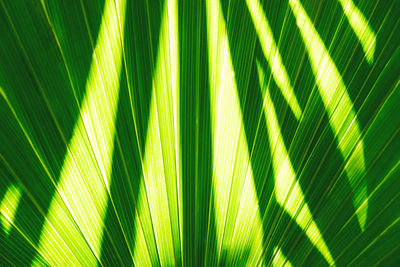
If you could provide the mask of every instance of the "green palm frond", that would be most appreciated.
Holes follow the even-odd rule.
[[[0,266],[232,266],[395,266],[400,264],[400,59],[400,1],[342,0],[289,0],[285,1],[251,0],[158,1],[94,0],[53,1],[49,0],[0,0],[0,221]]]

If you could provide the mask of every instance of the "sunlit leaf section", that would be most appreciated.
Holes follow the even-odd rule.
[[[259,1],[260,0],[246,0],[247,5],[249,9],[257,34],[261,44],[264,55],[268,62],[269,63],[274,80],[281,90],[282,94],[296,117],[298,120],[300,117],[302,112],[300,106],[297,101],[295,94],[288,75],[279,52],[279,50],[275,42],[273,34],[263,10],[263,8]]]
[[[119,82],[122,60],[122,45],[123,36],[119,25],[124,23],[126,0],[106,0],[101,24],[86,85],[86,93],[81,106],[80,115],[74,128],[73,135],[69,143],[57,187],[57,192],[52,200],[44,227],[40,238],[39,249],[40,253],[54,266],[73,266],[80,265],[91,266],[96,265],[99,258],[104,225],[104,218],[108,202],[108,193],[110,181],[115,130],[115,120],[118,102]]]
[[[281,266],[288,267],[292,267],[292,264],[290,263],[282,252],[279,248],[275,248],[274,255],[272,262],[272,266],[277,267],[283,267]]]
[[[228,265],[230,260],[226,252],[237,257],[247,252],[249,262],[259,258],[261,254],[262,234],[260,230],[262,226],[254,183],[252,170],[249,159],[249,152],[243,125],[240,104],[237,93],[237,89],[225,24],[219,0],[207,0],[206,4],[207,10],[207,20],[209,63],[211,95],[212,133],[213,137],[213,190],[216,224],[218,252],[218,259],[223,254],[224,259]]]
[[[3,199],[0,203],[0,221],[6,233],[8,234],[11,229],[18,206],[22,192],[18,186],[14,184],[13,184],[8,187]]]
[[[179,96],[179,72],[177,16],[177,5],[176,0],[168,0],[163,12],[158,53],[153,81],[152,97],[150,107],[150,114],[143,163],[144,180],[142,179],[141,189],[139,197],[139,206],[138,213],[140,217],[145,217],[143,212],[146,198],[149,206],[153,228],[157,245],[158,254],[161,264],[168,266],[179,265],[180,247],[179,196],[178,192],[180,172],[179,159],[177,155],[180,151],[179,144],[178,104]],[[142,262],[139,246],[144,247],[145,245],[138,234],[135,242],[134,259],[136,263]],[[138,220],[135,225],[139,224]]]
[[[357,216],[361,229],[364,230],[367,216],[368,203],[366,185],[362,179],[365,173],[365,164],[363,146],[363,142],[361,138],[361,134],[353,104],[347,92],[346,86],[341,76],[316,30],[301,4],[298,0],[290,0],[289,2],[307,49],[313,72],[315,76],[319,91],[326,109],[332,129],[336,135],[338,146],[343,157],[347,162],[345,166],[345,170],[352,188],[354,192],[353,203],[357,211]]]
[[[277,201],[296,222],[300,226],[311,241],[321,253],[330,265],[334,265],[334,261],[326,244],[314,220],[307,204],[300,186],[296,178],[296,175],[291,162],[281,134],[280,128],[274,106],[270,96],[268,87],[265,89],[264,106],[263,104],[266,120],[269,139],[271,146],[271,154],[273,163],[273,167],[275,179],[275,186],[274,190]],[[258,72],[261,87],[267,86],[264,72],[258,62],[257,63]]]
[[[134,264],[137,266],[152,266],[152,257],[158,258],[157,251],[152,254],[147,244],[146,236],[153,235],[153,233],[151,217],[148,210],[148,205],[146,193],[146,190],[144,186],[144,182],[141,182],[140,185],[136,210],[136,214],[134,223],[135,235],[133,255]]]
[[[361,12],[355,5],[352,0],[339,0],[345,14],[351,26],[357,37],[360,41],[365,54],[366,54],[366,58],[369,64],[372,64],[375,50],[376,42],[376,36],[374,32],[371,28],[366,19]]]

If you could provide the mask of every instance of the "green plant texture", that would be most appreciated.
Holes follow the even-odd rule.
[[[400,1],[394,0],[36,0],[0,0],[0,266],[400,266]]]

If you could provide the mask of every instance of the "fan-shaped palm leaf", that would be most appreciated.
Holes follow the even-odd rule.
[[[197,1],[101,0],[41,1],[0,0],[0,121],[0,265],[73,266],[183,265],[188,266],[243,265],[305,266],[336,265],[395,265],[400,263],[400,108],[400,5],[399,1],[339,0],[311,1],[213,0]]]

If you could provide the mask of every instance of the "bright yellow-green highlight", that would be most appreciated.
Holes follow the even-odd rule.
[[[219,259],[222,251],[228,251],[225,261],[228,266],[234,254],[239,255],[249,252],[248,265],[254,265],[261,256],[262,240],[262,225],[254,183],[252,169],[250,164],[248,146],[246,140],[239,99],[237,93],[237,89],[225,24],[219,0],[206,0],[207,18],[208,47],[210,79],[213,146],[213,192],[215,212],[217,237],[218,257]],[[214,257],[214,255],[207,255],[207,257]]]
[[[288,267],[292,267],[292,265],[287,259],[280,249],[276,248],[275,247],[274,256],[274,257],[272,261],[272,266],[277,267],[283,267],[281,266]]]
[[[361,180],[365,173],[365,165],[363,147],[363,142],[361,138],[361,132],[357,120],[356,114],[353,108],[353,104],[347,92],[346,87],[342,78],[312,23],[301,4],[298,0],[289,0],[290,6],[295,17],[302,36],[307,49],[313,71],[316,78],[316,82],[326,110],[329,118],[330,124],[336,136],[339,148],[343,157],[346,161],[345,170],[354,193],[353,203],[357,211],[357,217],[361,228],[363,231],[365,227],[368,205],[367,193],[365,181]]]
[[[150,212],[148,208],[147,198],[146,193],[144,182],[141,182],[140,185],[137,204],[136,211],[135,222],[134,220],[135,237],[133,254],[133,258],[135,266],[152,266],[151,257],[158,257],[157,254],[156,244],[153,243],[148,245],[145,243],[148,243],[148,237],[153,235],[152,222]]]
[[[357,37],[360,41],[368,62],[370,65],[373,61],[374,56],[376,41],[376,36],[375,34],[369,25],[368,22],[359,9],[355,5],[352,0],[339,0],[339,1],[350,24]]]
[[[247,5],[249,9],[257,33],[262,47],[263,52],[265,57],[269,63],[274,80],[281,90],[282,94],[296,117],[298,120],[300,117],[302,112],[299,104],[293,90],[290,80],[283,63],[277,46],[274,39],[272,31],[269,25],[265,15],[263,11],[263,8],[259,2],[259,0],[246,0]]]
[[[269,93],[269,89],[265,88],[264,107],[269,139],[271,146],[271,154],[275,179],[275,194],[277,201],[304,231],[310,240],[321,253],[330,265],[334,265],[334,261],[327,246],[324,241],[322,235],[319,230],[306,203],[301,187],[296,179],[296,175],[292,165],[281,134],[280,128],[274,106]],[[258,62],[257,63],[258,72],[261,87],[267,86],[264,72]]]
[[[8,234],[11,229],[20,199],[21,195],[21,191],[19,187],[13,184],[8,187],[3,199],[0,204],[0,220],[3,227],[6,233]]]
[[[181,242],[180,238],[179,205],[178,201],[181,197],[179,191],[180,172],[179,157],[180,152],[179,137],[179,68],[178,45],[177,6],[176,0],[168,0],[163,12],[158,53],[153,80],[152,95],[148,128],[143,161],[143,177],[140,187],[138,206],[138,212],[142,225],[139,220],[135,220],[135,227],[143,227],[144,236],[141,232],[136,236],[134,254],[134,263],[140,266],[148,266],[150,260],[146,254],[142,256],[142,249],[146,247],[145,238],[152,234],[145,224],[153,227],[159,258],[162,265],[169,266],[179,265],[175,258],[174,253],[180,253]],[[148,204],[150,212],[145,209]],[[153,254],[149,257],[158,257]]]
[[[47,218],[40,238],[39,251],[52,266],[95,266],[100,257],[101,241],[103,236],[104,218],[108,202],[108,195],[111,173],[113,146],[115,131],[115,120],[118,101],[119,83],[122,61],[122,48],[123,34],[120,30],[120,25],[124,24],[126,0],[107,0],[105,6],[99,33],[86,85],[86,93],[82,103],[80,115],[73,132],[64,161],[57,187],[57,193],[52,200]]]

